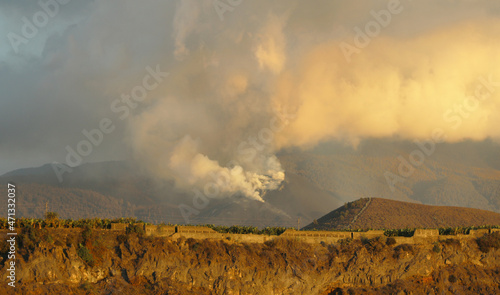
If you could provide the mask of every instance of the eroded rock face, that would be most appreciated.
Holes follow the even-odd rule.
[[[446,242],[432,244],[386,246],[384,239],[327,245],[302,243],[295,240],[279,239],[262,244],[245,244],[222,240],[217,241],[185,239],[172,240],[168,238],[143,238],[134,234],[118,237],[119,233],[95,230],[89,239],[83,241],[79,229],[68,230],[54,229],[49,232],[52,238],[48,241],[42,241],[31,249],[20,249],[20,258],[17,262],[17,294],[112,294],[120,292],[124,294],[366,294],[430,294],[448,292],[470,294],[500,294],[500,250],[494,248],[487,253],[480,252],[474,240]],[[92,255],[93,263],[86,262],[78,255],[81,246],[87,247]],[[10,294],[13,290],[4,283],[0,288],[0,294]],[[4,256],[1,265],[4,275],[6,271]]]

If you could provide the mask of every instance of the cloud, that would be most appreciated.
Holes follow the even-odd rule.
[[[343,139],[355,143],[364,138],[375,137],[396,137],[402,139],[417,139],[430,138],[436,127],[444,130],[448,141],[453,142],[469,139],[481,140],[488,137],[498,138],[500,134],[497,128],[500,103],[500,71],[493,65],[500,61],[498,50],[500,43],[495,38],[500,28],[498,21],[480,21],[460,23],[410,38],[379,37],[375,39],[348,63],[337,41],[328,41],[313,47],[303,56],[297,66],[283,74],[274,98],[277,103],[297,109],[297,118],[285,132],[279,135],[278,146],[313,146],[319,142],[331,139]],[[483,81],[491,79],[491,90],[486,88]]]
[[[490,1],[401,1],[402,13],[392,16],[392,22],[347,62],[339,46],[343,42],[352,43],[356,33],[355,27],[364,28],[376,12],[387,8],[387,1],[344,2],[332,1],[245,1],[225,12],[223,21],[214,9],[212,1],[128,1],[88,2],[85,6],[72,0],[54,19],[54,28],[39,32],[38,41],[27,45],[27,50],[16,56],[3,42],[0,51],[0,82],[3,92],[0,104],[1,158],[6,159],[15,152],[18,165],[65,160],[65,145],[75,145],[82,137],[81,130],[95,128],[101,118],[109,117],[118,127],[86,161],[116,158],[132,158],[142,164],[148,173],[160,179],[175,179],[180,188],[204,190],[214,175],[229,175],[230,181],[221,186],[219,198],[239,193],[253,199],[263,199],[264,191],[278,187],[285,173],[275,155],[283,148],[292,147],[309,148],[331,139],[343,140],[354,145],[366,138],[392,138],[413,139],[428,138],[434,128],[443,128],[450,143],[469,138],[479,140],[489,137],[498,138],[499,91],[494,92],[472,109],[469,98],[481,83],[477,77],[500,79],[496,65],[499,61],[499,5]],[[145,67],[157,65],[171,74],[122,123],[110,109],[110,103],[142,82]],[[37,8],[27,1],[0,1],[0,6],[12,15],[2,20],[8,30],[21,28],[20,17],[32,14]],[[294,118],[264,142],[262,136],[277,116],[276,111],[294,113]]]

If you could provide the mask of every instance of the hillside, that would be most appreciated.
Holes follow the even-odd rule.
[[[500,149],[497,143],[486,141],[436,145],[436,150],[414,173],[397,184],[393,192],[384,176],[384,172],[398,173],[399,155],[405,158],[417,147],[414,143],[402,141],[365,140],[356,149],[337,143],[323,144],[314,149],[305,151],[285,150],[278,155],[285,172],[285,180],[279,190],[265,192],[265,204],[236,195],[230,198],[211,199],[209,203],[196,214],[190,215],[188,223],[199,224],[211,223],[225,225],[282,226],[295,227],[300,217],[300,225],[306,225],[341,205],[361,198],[380,197],[401,201],[443,206],[459,206],[500,212]],[[18,201],[21,206],[16,207],[19,216],[42,217],[48,200],[48,210],[58,212],[61,217],[70,218],[98,217],[113,218],[118,216],[133,217],[154,223],[167,222],[182,224],[186,222],[177,206],[184,204],[193,207],[193,192],[177,190],[174,181],[161,181],[146,173],[135,163],[118,161],[89,163],[73,168],[73,172],[64,174],[64,182],[59,183],[50,164],[39,167],[15,170],[0,176],[0,190],[9,181],[16,183],[19,187]],[[349,218],[346,211],[341,226],[349,226]],[[6,203],[0,203],[0,210],[6,210]]]
[[[107,218],[126,217],[135,217],[144,221],[156,223],[160,222],[182,224],[186,223],[178,207],[180,203],[193,207],[193,194],[180,192],[172,182],[158,182],[141,173],[139,168],[128,162],[112,161],[108,162],[90,163],[74,168],[72,172],[64,175],[64,181],[59,183],[50,164],[35,168],[18,169],[0,176],[0,190],[6,191],[6,183],[11,182],[16,183],[18,190],[17,217],[42,217],[48,202],[48,210],[57,212],[61,217],[75,219],[93,217]],[[264,197],[265,203],[237,196],[229,198],[211,200],[198,214],[189,216],[189,223],[198,224],[240,225],[267,226],[296,226],[299,216],[303,225],[328,212],[326,208],[338,207],[339,203],[330,193],[319,188],[306,178],[292,173],[287,173],[281,189],[268,192]],[[7,203],[0,203],[0,210],[7,210]]]
[[[500,283],[500,248],[496,246],[481,250],[479,239],[460,241],[452,238],[437,242],[414,245],[390,245],[389,239],[354,240],[335,244],[305,243],[298,240],[277,238],[261,243],[242,243],[227,239],[208,239],[149,237],[139,233],[103,230],[50,228],[40,230],[26,228],[17,236],[21,244],[16,261],[16,290],[8,286],[6,276],[0,286],[0,294],[194,294],[303,294],[307,295],[354,294],[498,294]],[[4,230],[0,232],[0,272],[5,273],[8,266],[8,245]],[[499,235],[488,235],[488,240],[499,242]]]
[[[493,212],[484,210],[460,207],[442,206],[435,206],[391,200],[379,198],[364,198],[347,204],[327,214],[303,228],[309,230],[321,230],[344,229],[348,228],[357,229],[419,228],[457,227],[464,226],[500,225],[500,214]]]
[[[395,185],[393,191],[388,184],[385,173],[397,174],[402,159],[408,160],[409,154],[419,148],[415,143],[405,141],[365,140],[355,149],[336,143],[326,143],[308,151],[287,151],[280,154],[279,158],[287,173],[294,173],[308,179],[319,188],[327,191],[342,204],[362,198],[381,197],[395,200],[433,205],[456,206],[482,209],[500,212],[500,144],[491,141],[475,142],[468,141],[459,143],[436,145],[434,154],[425,158],[424,163]]]

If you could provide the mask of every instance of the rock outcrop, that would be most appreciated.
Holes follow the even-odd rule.
[[[16,265],[16,281],[15,294],[258,294],[440,294],[444,293],[465,294],[500,294],[500,249],[491,248],[488,252],[480,251],[474,239],[465,240],[451,239],[434,243],[411,245],[393,245],[384,238],[357,240],[346,239],[336,244],[317,244],[303,243],[293,239],[277,238],[262,244],[240,243],[225,239],[218,240],[174,239],[162,237],[148,237],[103,230],[95,230],[89,235],[83,236],[80,229],[49,229],[40,236],[37,244],[27,247],[29,236],[18,235],[25,248],[19,249]],[[8,286],[4,274],[0,294],[14,294],[14,289]],[[7,273],[5,245],[2,245],[2,274]],[[82,247],[89,250],[92,259],[82,257]]]

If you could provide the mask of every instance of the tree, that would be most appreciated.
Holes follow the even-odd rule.
[[[44,217],[45,217],[46,220],[52,221],[58,219],[58,213],[54,212],[47,212]]]
[[[47,212],[45,215],[45,220],[48,226],[56,227],[60,226],[59,225],[58,213],[54,212]]]

